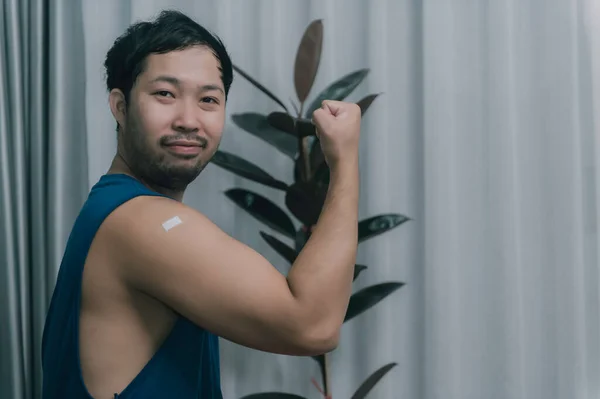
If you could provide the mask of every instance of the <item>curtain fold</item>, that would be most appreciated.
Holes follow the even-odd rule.
[[[425,398],[587,398],[599,395],[594,389],[598,368],[598,328],[599,324],[596,191],[598,154],[592,150],[597,131],[594,127],[593,93],[591,32],[585,22],[584,1],[549,0],[544,2],[510,0],[498,2],[424,1],[425,163],[425,319]]]
[[[41,396],[41,341],[44,320],[67,236],[88,191],[87,168],[87,142],[85,124],[85,72],[81,5],[62,1],[35,0],[29,1],[5,0],[0,8],[0,200],[0,312],[3,326],[0,330],[0,398],[37,398]]]

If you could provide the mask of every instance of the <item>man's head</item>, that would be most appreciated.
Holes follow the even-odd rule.
[[[137,23],[129,27],[125,33],[117,39],[107,54],[105,62],[107,88],[110,93],[110,108],[117,122],[119,154],[134,174],[148,183],[174,191],[181,191],[196,178],[217,150],[225,123],[225,104],[232,80],[232,63],[222,42],[204,28],[186,16],[176,11],[164,11],[154,21]]]

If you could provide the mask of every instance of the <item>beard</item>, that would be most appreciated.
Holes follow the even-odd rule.
[[[198,177],[210,159],[203,162],[201,155],[182,156],[174,160],[169,154],[160,152],[160,148],[169,140],[189,138],[190,134],[180,133],[176,137],[164,136],[154,145],[147,140],[146,136],[133,116],[127,115],[127,130],[122,132],[122,138],[124,154],[124,160],[134,174],[150,185],[177,192],[182,191]],[[185,159],[197,158],[193,164]],[[202,141],[205,149],[207,143]],[[186,162],[176,162],[179,160],[186,160]]]

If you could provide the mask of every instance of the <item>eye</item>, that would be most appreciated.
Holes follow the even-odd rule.
[[[158,91],[154,94],[162,97],[174,97],[174,96],[171,92],[164,90],[160,90],[162,91]]]
[[[218,99],[217,99],[213,97],[203,97],[201,100],[201,102],[208,103],[218,104],[219,103]]]

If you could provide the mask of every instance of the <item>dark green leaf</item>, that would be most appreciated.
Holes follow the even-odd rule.
[[[369,69],[362,69],[344,76],[330,85],[319,94],[313,101],[305,113],[305,117],[309,119],[312,118],[312,115],[315,110],[321,107],[323,100],[329,100],[342,101],[360,84],[369,73]]]
[[[397,363],[389,363],[376,371],[369,377],[363,383],[354,394],[351,399],[364,399],[373,388],[391,369],[397,365]]]
[[[272,145],[282,153],[294,159],[298,152],[298,140],[293,136],[277,129],[273,128],[269,123],[266,116],[256,113],[232,114],[232,119],[235,124],[244,130]]]
[[[326,191],[315,184],[310,182],[296,182],[287,189],[285,201],[287,207],[297,219],[307,226],[313,226],[317,221],[320,215],[324,202],[326,194]]]
[[[260,393],[247,395],[241,398],[242,399],[307,399],[303,397],[298,395],[279,392],[267,392],[265,393]]]
[[[323,186],[327,187],[330,181],[330,170],[326,162],[324,162],[313,172],[313,176],[312,181],[314,182],[321,187]]]
[[[294,82],[297,95],[300,102],[303,103],[306,99],[312,87],[319,66],[321,54],[323,37],[323,25],[321,20],[315,20],[307,27],[301,40],[296,55],[294,71]]]
[[[275,237],[266,233],[261,231],[260,234],[261,236],[274,250],[291,264],[294,262],[298,254],[295,250]]]
[[[356,264],[354,268],[354,275],[353,280],[354,282],[361,272],[367,269],[367,266]]]
[[[245,72],[240,68],[233,64],[233,69],[243,77],[246,79],[261,91],[265,94],[272,99],[286,110],[286,112],[288,111],[284,103],[280,100],[271,92],[264,86],[257,81]]]
[[[315,125],[311,122],[311,120],[303,118],[298,118],[297,120],[296,118],[297,135],[302,136],[300,137],[315,136],[316,134],[316,129]]]
[[[378,94],[371,94],[367,96],[360,100],[357,104],[360,107],[361,111],[361,115],[364,115],[374,100],[378,97],[380,93]]]
[[[404,285],[404,283],[396,282],[388,282],[371,286],[361,290],[351,296],[344,321],[347,321],[355,317],[378,303],[386,297]]]
[[[265,185],[282,190],[286,190],[288,186],[287,184],[276,179],[262,169],[250,162],[236,155],[224,151],[218,150],[210,161],[219,166],[240,176]]]
[[[398,214],[383,214],[360,221],[358,227],[358,241],[361,242],[393,229],[410,220],[408,217]]]
[[[294,239],[295,235],[295,228],[292,221],[284,211],[268,199],[256,193],[243,189],[230,189],[224,193],[227,197],[255,218],[288,237]]]
[[[283,112],[273,112],[266,117],[270,125],[275,128],[284,132],[295,136],[294,125],[294,118],[288,114]]]
[[[267,119],[270,125],[275,128],[296,137],[301,136],[301,137],[314,136],[316,132],[314,124],[310,120],[302,118],[295,118],[288,114],[283,112],[273,112],[268,115]]]
[[[299,156],[295,159],[294,164],[294,180],[295,182],[299,182],[303,180],[302,177],[304,172],[303,171],[303,162],[302,157]]]

